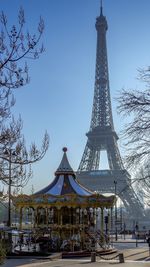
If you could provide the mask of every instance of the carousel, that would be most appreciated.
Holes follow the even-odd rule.
[[[25,221],[28,214],[30,225],[30,239],[28,241],[28,251],[29,249],[29,242],[34,244],[34,249],[40,251],[85,251],[92,251],[97,245],[102,248],[109,243],[109,232],[111,229],[111,225],[112,209],[115,204],[116,198],[114,195],[109,196],[105,196],[96,192],[93,192],[80,184],[76,178],[76,175],[69,163],[66,154],[68,148],[63,148],[63,156],[60,164],[55,174],[54,180],[45,188],[31,195],[22,194],[12,198],[13,203],[19,214],[19,231],[27,231]],[[107,213],[107,232],[104,228],[106,217]],[[25,241],[21,240],[23,244]]]

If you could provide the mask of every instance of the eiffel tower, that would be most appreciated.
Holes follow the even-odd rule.
[[[142,204],[139,200],[132,186],[132,183],[130,175],[124,167],[117,144],[118,137],[114,129],[113,117],[112,114],[110,93],[107,55],[106,38],[106,32],[108,28],[106,17],[103,14],[102,0],[101,2],[100,11],[100,16],[97,17],[96,22],[97,38],[96,61],[95,79],[94,96],[92,114],[90,129],[86,135],[87,137],[87,142],[85,148],[77,173],[78,180],[84,185],[89,187],[90,189],[98,191],[102,193],[116,193],[122,201],[127,211],[133,218],[137,219],[143,215],[144,208]],[[101,163],[100,154],[104,149],[107,153],[109,169],[105,170],[100,170]]]

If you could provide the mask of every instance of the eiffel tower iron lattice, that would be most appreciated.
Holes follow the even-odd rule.
[[[100,12],[100,16],[97,17],[96,21],[97,39],[96,60],[95,79],[94,96],[92,114],[91,122],[89,131],[86,135],[88,139],[85,148],[77,173],[77,177],[82,184],[94,190],[98,191],[102,193],[114,193],[114,183],[118,184],[116,193],[121,199],[128,212],[132,215],[132,218],[137,218],[143,215],[143,211],[144,209],[142,204],[138,198],[133,188],[130,175],[124,167],[120,154],[117,143],[118,137],[114,129],[109,84],[108,63],[107,56],[106,33],[108,27],[106,18],[103,14],[102,4],[101,3]],[[109,168],[108,170],[100,170],[99,167],[101,162],[100,158],[100,154],[104,149],[107,153]]]

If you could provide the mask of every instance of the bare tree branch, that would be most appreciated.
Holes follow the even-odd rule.
[[[35,143],[32,143],[29,149],[27,149],[24,136],[22,135],[23,123],[21,117],[16,121],[11,114],[11,109],[15,104],[15,100],[13,94],[13,89],[19,88],[29,83],[28,66],[26,60],[27,58],[38,59],[40,54],[44,52],[44,48],[43,45],[39,46],[44,29],[44,22],[42,18],[40,18],[36,34],[32,34],[29,32],[25,32],[24,28],[25,24],[24,9],[21,6],[18,16],[18,25],[8,26],[8,21],[6,15],[1,11],[0,18],[1,31],[0,34],[0,179],[5,184],[10,184],[18,188],[25,186],[32,175],[31,164],[40,160],[44,157],[49,145],[49,137],[46,131],[43,138],[41,148],[38,148]]]
[[[139,78],[144,84],[146,89],[142,90],[122,90],[119,97],[117,98],[118,102],[118,111],[124,116],[130,118],[130,122],[124,126],[123,137],[126,141],[125,145],[127,149],[127,153],[126,160],[128,167],[132,167],[140,162],[144,162],[147,157],[150,153],[150,96],[150,69],[143,70],[139,69]]]
[[[31,165],[32,164],[42,159],[44,156],[48,148],[49,144],[49,137],[47,133],[47,131],[45,134],[43,138],[41,147],[39,150],[35,144],[31,144],[30,148],[31,149],[27,150],[24,137],[22,134],[22,130],[23,124],[21,118],[20,118],[16,122],[13,117],[9,127],[3,129],[1,137],[0,150],[0,180],[4,182],[2,183],[9,184],[10,174],[11,172],[11,184],[14,186],[18,187],[22,187],[26,185],[29,180],[32,176]]]

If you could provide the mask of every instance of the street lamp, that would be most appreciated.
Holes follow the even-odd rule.
[[[135,228],[136,242],[136,247],[138,247],[138,232],[139,228],[138,223],[136,223]]]
[[[124,222],[123,227],[124,237],[124,241],[125,239],[126,228],[126,224]]]
[[[9,164],[8,175],[8,215],[7,226],[11,227],[11,192],[12,176],[11,170],[12,166],[11,165],[12,161],[12,157],[15,156],[16,156],[16,152],[12,149],[6,149],[4,153],[5,155],[6,156],[7,156],[6,160],[7,160]]]
[[[117,231],[117,200],[115,203],[115,240],[117,241],[118,240]],[[117,187],[117,181],[114,181],[115,189],[115,195],[116,197]]]
[[[108,218],[109,218],[107,214],[104,219],[105,219],[106,232],[106,236],[108,233],[108,222],[109,222]]]

